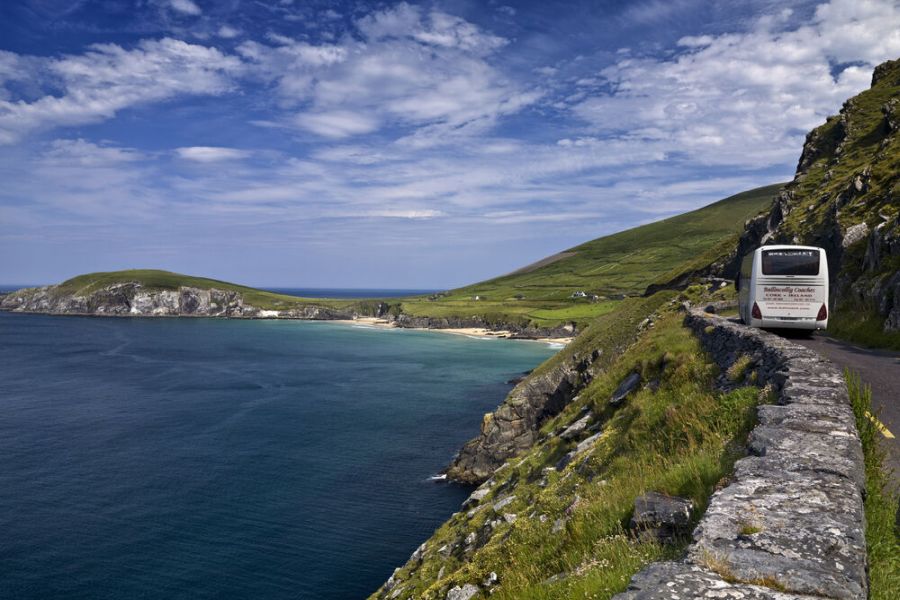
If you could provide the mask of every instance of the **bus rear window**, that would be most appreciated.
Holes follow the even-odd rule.
[[[762,255],[762,274],[767,275],[791,275],[814,276],[819,274],[820,256],[820,250],[802,249],[784,249],[782,250],[763,250]]]

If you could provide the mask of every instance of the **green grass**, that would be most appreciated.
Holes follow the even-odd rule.
[[[869,416],[872,412],[870,387],[863,385],[858,375],[847,371],[845,375],[854,412],[864,451],[866,482],[865,512],[866,518],[866,539],[869,564],[870,598],[874,600],[887,600],[895,598],[900,586],[900,530],[896,521],[899,497],[889,486],[889,476],[884,465],[884,449],[878,445],[880,433]]]
[[[855,310],[845,305],[841,310],[835,312],[828,321],[828,333],[840,339],[870,347],[896,350],[900,350],[900,331],[886,332],[883,327],[884,317],[871,309],[859,308]]]
[[[745,221],[766,209],[783,183],[744,192],[694,211],[587,242],[561,253],[562,258],[532,269],[522,269],[514,273],[454,290],[437,299],[422,297],[403,300],[401,310],[411,315],[437,317],[459,317],[484,316],[490,321],[505,322],[542,327],[553,327],[569,322],[584,326],[594,317],[610,312],[621,295],[641,295],[650,284],[667,282],[684,273],[704,267],[733,248]],[[599,296],[598,301],[571,297],[577,290]]]
[[[564,412],[542,425],[540,441],[531,449],[496,472],[491,493],[470,516],[465,512],[458,513],[440,528],[429,541],[423,562],[407,564],[399,573],[400,598],[444,599],[450,586],[481,582],[492,572],[498,573],[500,584],[491,597],[505,599],[608,598],[625,588],[631,576],[651,561],[678,557],[689,540],[664,545],[633,533],[627,526],[637,496],[649,490],[692,498],[697,508],[694,517],[699,519],[715,486],[730,472],[751,427],[761,391],[748,386],[725,394],[713,389],[718,370],[689,331],[683,328],[671,292],[655,309],[659,318],[625,351],[615,355],[606,373],[596,378]],[[595,445],[560,471],[548,470],[579,441],[565,441],[553,434],[581,416],[587,406],[594,412],[603,432]],[[634,393],[623,407],[613,409],[607,400],[621,379],[636,369],[641,372],[645,382],[657,382]],[[473,532],[482,535],[492,532],[484,545],[470,553],[465,550],[465,538]],[[612,346],[598,327],[588,348]],[[650,305],[627,301],[620,305],[636,314]],[[491,505],[510,495],[516,498],[496,513]],[[609,322],[605,329],[614,340],[622,333]],[[566,520],[554,531],[554,520],[563,516]],[[508,523],[503,514],[516,514],[515,521]]]
[[[56,295],[69,295],[84,296],[110,285],[122,283],[137,283],[150,290],[175,290],[183,286],[205,289],[213,288],[238,292],[242,294],[244,302],[262,309],[288,309],[301,306],[317,305],[339,307],[352,305],[351,301],[309,299],[274,293],[250,287],[207,278],[185,275],[162,270],[137,269],[119,271],[84,274],[65,281],[57,286],[54,291]]]

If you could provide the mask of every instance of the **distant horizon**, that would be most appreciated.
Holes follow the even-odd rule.
[[[57,281],[88,271],[109,271],[136,264],[244,283],[298,281],[310,287],[416,289],[460,286],[501,275],[576,244],[694,209],[731,195],[792,177],[807,133],[840,110],[843,101],[869,87],[875,65],[900,56],[900,5],[891,0],[700,1],[622,0],[486,3],[469,0],[214,2],[210,0],[146,0],[114,3],[17,0],[0,6],[0,280]]]
[[[228,283],[244,285],[266,291],[283,291],[292,290],[327,291],[331,290],[338,291],[389,291],[427,293],[431,293],[454,289],[445,287],[441,288],[408,288],[386,287],[365,287],[305,286],[279,285],[262,285],[248,284],[237,281],[229,281]],[[0,290],[14,289],[21,289],[31,287],[41,287],[58,284],[65,280],[41,283],[8,283],[0,282]]]

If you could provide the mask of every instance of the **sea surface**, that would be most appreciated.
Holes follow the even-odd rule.
[[[471,338],[435,332],[377,329],[326,322],[65,317],[0,313],[0,598],[33,599],[68,598],[165,599],[190,598],[355,599],[371,594],[467,497],[467,488],[429,480],[478,429],[482,414],[498,405],[510,387],[505,381],[547,359],[556,349],[541,343]]]

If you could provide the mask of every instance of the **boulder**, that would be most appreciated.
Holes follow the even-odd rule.
[[[638,387],[641,381],[641,375],[637,372],[633,372],[624,379],[619,385],[610,398],[609,403],[612,406],[620,406],[628,396],[632,392]]]
[[[479,594],[479,588],[472,584],[466,584],[463,586],[454,586],[448,593],[445,600],[470,600]]]
[[[631,522],[631,527],[638,530],[652,534],[662,541],[669,541],[689,533],[693,503],[690,499],[670,496],[655,492],[649,492],[635,499],[635,507]]]
[[[583,433],[589,424],[593,416],[593,413],[589,412],[587,414],[570,425],[560,434],[560,438],[565,440],[574,439]]]

